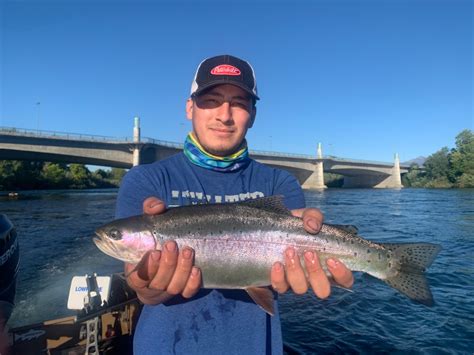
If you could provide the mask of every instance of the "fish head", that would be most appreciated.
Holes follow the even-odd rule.
[[[151,216],[143,215],[141,216],[136,216],[123,219],[119,219],[99,227],[95,232],[97,236],[93,240],[96,245],[101,251],[110,256],[128,263],[137,264],[146,252],[152,250],[156,249],[158,244],[153,232],[153,225],[150,219]]]

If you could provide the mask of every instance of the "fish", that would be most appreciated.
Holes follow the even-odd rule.
[[[273,292],[269,287],[271,266],[277,261],[283,262],[285,249],[293,246],[303,262],[304,251],[316,251],[326,273],[330,275],[325,262],[329,258],[337,258],[353,271],[360,271],[383,281],[411,299],[427,306],[432,306],[434,302],[424,271],[430,266],[441,249],[440,245],[429,243],[378,243],[370,241],[358,235],[358,229],[354,226],[323,224],[319,233],[311,234],[306,231],[301,218],[293,216],[283,203],[283,196],[270,196],[233,203],[191,205],[171,208],[158,215],[141,215],[115,220],[98,228],[93,241],[100,250],[110,256],[131,264],[137,264],[148,251],[161,249],[166,241],[175,240],[179,248],[186,246],[194,248],[194,264],[201,269],[202,288],[233,289],[245,289],[252,299],[269,314],[273,315]]]

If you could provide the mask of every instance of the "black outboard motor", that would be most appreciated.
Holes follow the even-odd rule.
[[[6,215],[0,213],[0,323],[5,324],[11,315],[14,305],[14,300],[16,289],[16,281],[19,268],[20,255],[19,252],[19,245],[15,228]]]

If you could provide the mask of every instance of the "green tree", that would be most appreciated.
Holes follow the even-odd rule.
[[[97,169],[97,170],[93,172],[94,177],[95,177],[99,179],[105,180],[110,178],[110,174],[109,172],[102,169]]]
[[[424,164],[426,175],[430,180],[434,180],[443,178],[447,178],[449,169],[449,161],[448,154],[449,156],[449,151],[447,147],[443,147],[443,148],[428,157]]]
[[[126,170],[124,169],[116,168],[112,168],[110,174],[110,180],[115,186],[119,186],[121,181],[123,177],[126,173]]]
[[[43,167],[41,173],[41,177],[44,182],[45,187],[52,188],[63,188],[67,187],[68,179],[67,181],[66,170],[63,165],[58,164],[54,163],[46,163]]]
[[[408,173],[402,175],[402,182],[403,186],[408,187],[423,187],[426,182],[425,174],[416,163],[413,163],[410,167]]]
[[[16,161],[7,161],[3,160],[5,161],[0,161],[0,188],[3,190],[7,190],[12,189],[15,179],[15,172],[16,170],[15,165]]]
[[[82,164],[70,164],[69,167],[69,172],[68,176],[72,183],[71,187],[76,188],[86,188],[91,186],[91,174],[89,170]]]
[[[456,149],[452,153],[450,157],[450,163],[451,167],[450,172],[450,178],[455,182],[457,187],[474,187],[474,133],[470,130],[464,130],[456,136]]]
[[[15,177],[15,186],[24,189],[35,189],[41,186],[41,180],[40,178],[43,165],[43,162],[35,161],[19,161],[16,166]]]
[[[9,161],[0,161],[0,189],[4,190],[8,190],[21,188],[26,189],[31,189],[38,188],[41,184],[40,175],[43,163],[42,162],[20,161],[13,160]]]

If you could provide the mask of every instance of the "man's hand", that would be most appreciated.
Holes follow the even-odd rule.
[[[307,279],[299,258],[294,248],[290,247],[285,251],[285,267],[278,261],[273,266],[271,272],[271,278],[272,286],[278,293],[284,293],[291,287],[294,293],[299,294],[303,294],[307,292],[308,288],[308,280],[316,296],[322,299],[326,298],[330,295],[331,289],[329,280],[321,264],[316,252],[307,250],[304,255],[305,265],[308,277]],[[320,231],[323,221],[323,215],[318,209],[312,208],[292,210],[292,214],[303,219],[305,229],[310,233],[315,234]],[[352,286],[354,279],[351,271],[337,259],[328,259],[326,263],[328,269],[337,283],[344,287],[349,288]]]
[[[146,304],[159,304],[179,294],[186,298],[190,298],[199,290],[201,283],[201,274],[199,269],[193,265],[194,252],[191,248],[185,247],[178,251],[177,244],[173,241],[167,241],[163,246],[162,251],[156,250],[147,253],[137,265],[125,264],[125,275],[129,275],[127,281],[131,288],[135,290],[140,301]],[[150,215],[163,213],[166,209],[165,204],[160,200],[154,197],[150,197],[145,200],[143,204],[143,212]]]

